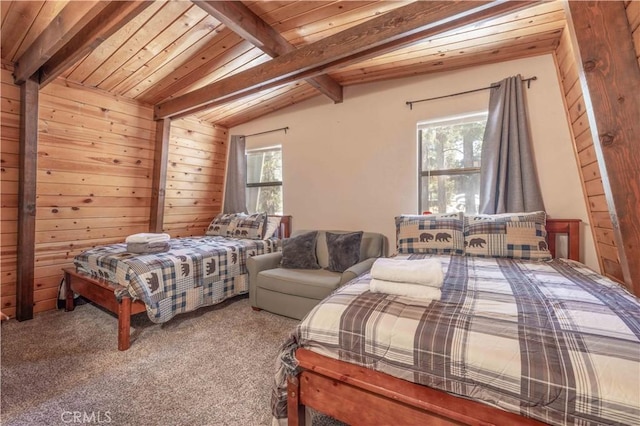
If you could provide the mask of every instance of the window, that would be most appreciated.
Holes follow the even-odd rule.
[[[434,122],[418,124],[419,166],[419,189],[420,211],[429,211],[433,213],[442,213],[458,211],[464,211],[471,214],[477,213],[479,205],[480,173],[480,160],[483,136],[487,117],[485,113]]]
[[[247,187],[246,191],[247,201],[247,206],[249,213],[266,212],[269,214],[283,214],[282,187],[282,151],[281,146],[252,150],[247,152]]]

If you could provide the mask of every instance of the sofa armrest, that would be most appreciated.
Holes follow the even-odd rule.
[[[368,272],[371,268],[376,259],[377,258],[369,258],[352,266],[344,271],[341,278],[340,285],[344,284],[356,277],[363,274]]]
[[[252,307],[257,307],[256,298],[257,275],[262,271],[277,268],[281,262],[282,256],[282,252],[273,252],[275,253],[270,253],[249,257],[246,264],[249,276],[249,291],[250,303]]]

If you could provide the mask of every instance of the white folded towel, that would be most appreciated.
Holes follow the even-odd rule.
[[[155,243],[166,242],[170,240],[170,235],[165,233],[139,233],[133,234],[128,236],[125,241],[127,243]]]
[[[442,287],[444,277],[440,262],[436,259],[423,259],[409,260],[399,259],[379,258],[374,263],[371,270],[371,276],[375,279],[428,286],[439,288]]]
[[[441,292],[440,288],[433,287],[429,286],[406,283],[388,281],[372,278],[370,282],[370,291],[373,293],[382,293],[410,297],[425,300],[439,300],[441,297]]]

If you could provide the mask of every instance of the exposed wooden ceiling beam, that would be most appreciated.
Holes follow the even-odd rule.
[[[81,18],[77,20],[77,8],[74,9],[73,2],[69,2],[43,31],[27,50],[17,59],[14,69],[14,84],[21,84],[34,75],[46,61],[65,45],[73,37],[107,6],[108,3],[98,2]]]
[[[233,31],[273,58],[296,50],[295,46],[290,43],[277,31],[252,11],[240,1],[215,1],[191,0],[198,6],[224,24]],[[329,76],[325,75],[307,79],[308,83],[337,103],[343,102],[343,87]]]
[[[109,2],[97,2],[93,8],[79,20],[74,19],[74,5],[71,1],[56,17],[17,61],[14,73],[14,77],[16,84],[23,82],[40,70],[40,88],[53,80],[78,60],[91,51],[127,23],[131,19],[153,3],[148,1],[113,1]]]
[[[400,48],[427,37],[537,4],[529,1],[467,2],[432,1],[413,3],[396,9],[378,17],[278,57],[268,62],[246,70],[183,95],[156,105],[155,112],[156,119],[185,116],[265,89],[323,74],[335,68],[376,56]]]

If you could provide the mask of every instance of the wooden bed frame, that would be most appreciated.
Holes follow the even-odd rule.
[[[78,271],[74,268],[63,268],[66,287],[65,300],[65,311],[73,311],[75,306],[74,303],[74,293],[80,295],[94,303],[106,309],[116,315],[118,319],[118,350],[124,351],[130,348],[130,328],[131,316],[146,311],[145,304],[140,300],[134,300],[127,296],[122,297],[120,301],[116,299],[114,291],[114,284],[110,283],[103,279],[94,278]],[[278,238],[288,238],[291,231],[291,216],[281,216],[281,223],[275,234]]]
[[[384,424],[415,425],[543,425],[544,423],[429,387],[409,382],[389,375],[315,353],[300,347],[295,353],[301,370],[298,376],[288,378],[288,425],[305,425],[305,407],[309,407],[352,425]],[[580,235],[580,220],[561,220],[547,219],[548,242],[550,251],[556,257],[556,235],[567,234],[569,238],[567,258],[579,261]]]

